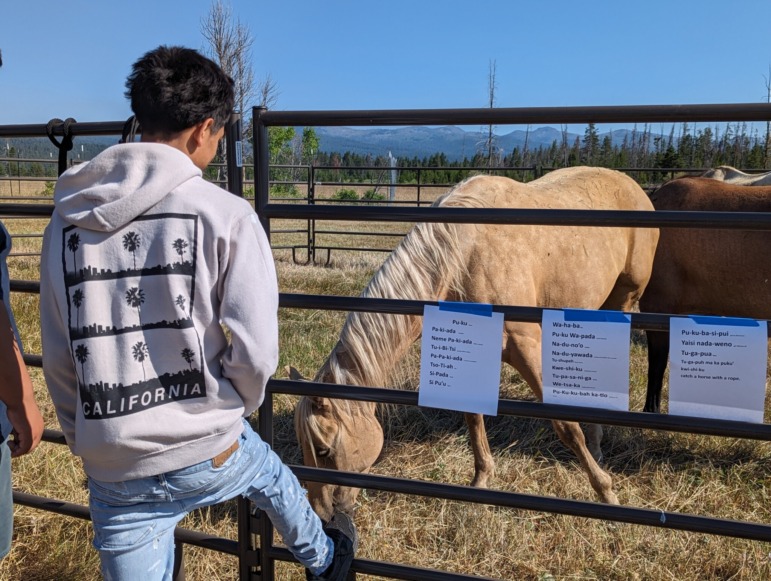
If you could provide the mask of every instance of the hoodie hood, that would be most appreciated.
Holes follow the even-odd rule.
[[[67,222],[86,229],[110,232],[123,226],[155,205],[172,191],[187,181],[200,177],[202,173],[184,153],[166,144],[141,142],[113,145],[89,162],[74,167],[63,173],[57,182],[54,194],[55,210]]]

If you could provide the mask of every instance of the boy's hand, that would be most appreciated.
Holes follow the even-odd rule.
[[[11,436],[8,440],[8,444],[11,451],[11,456],[15,458],[23,455],[34,450],[41,441],[44,428],[44,421],[37,406],[34,401],[23,403],[19,408],[7,408],[7,416],[13,426]]]

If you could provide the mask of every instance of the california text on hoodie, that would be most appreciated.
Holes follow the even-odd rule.
[[[114,145],[89,162],[70,169],[61,176],[55,188],[55,212],[45,232],[41,270],[41,316],[44,375],[66,439],[74,454],[82,458],[86,474],[103,481],[120,481],[165,473],[204,461],[227,449],[243,430],[241,418],[254,412],[263,400],[265,384],[277,366],[277,282],[270,246],[252,207],[245,201],[203,180],[201,172],[183,152],[156,142]]]

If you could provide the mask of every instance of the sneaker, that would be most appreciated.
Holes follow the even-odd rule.
[[[334,544],[333,560],[327,569],[319,575],[314,575],[306,569],[306,581],[345,581],[347,577],[356,550],[358,546],[358,534],[352,519],[348,514],[341,512],[336,512],[328,524],[324,527],[324,531]]]

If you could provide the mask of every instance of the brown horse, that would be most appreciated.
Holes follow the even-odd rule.
[[[771,319],[771,232],[718,229],[662,228],[650,282],[640,302],[641,311],[658,313],[715,315]],[[668,181],[650,196],[656,210],[686,211],[771,212],[771,186],[742,186],[704,177],[685,177]],[[647,331],[649,366],[645,411],[659,413],[663,378],[668,361],[669,332]]]
[[[443,300],[544,307],[630,310],[643,292],[649,277],[658,236],[657,229],[636,228],[422,223],[416,225],[395,249],[363,291],[363,296],[400,299]],[[599,168],[576,167],[558,170],[526,185],[503,177],[477,176],[464,181],[438,200],[434,205],[460,207],[637,210],[652,211],[652,206],[643,190],[630,178],[620,172]],[[295,426],[306,464],[349,471],[367,471],[379,456],[383,441],[382,429],[375,416],[375,404],[306,396],[300,400],[295,413]],[[371,313],[350,313],[337,343],[315,379],[322,382],[386,387],[391,370],[421,333],[421,317]],[[501,359],[518,370],[538,399],[542,399],[541,362],[541,328],[540,324],[505,321]],[[591,454],[578,423],[553,421],[559,439],[575,453],[601,501],[618,504],[610,476],[598,466],[600,427],[589,433]],[[486,486],[495,469],[481,415],[466,413],[475,468],[472,486]],[[310,501],[321,518],[328,518],[334,509],[351,510],[358,490],[308,482]]]

